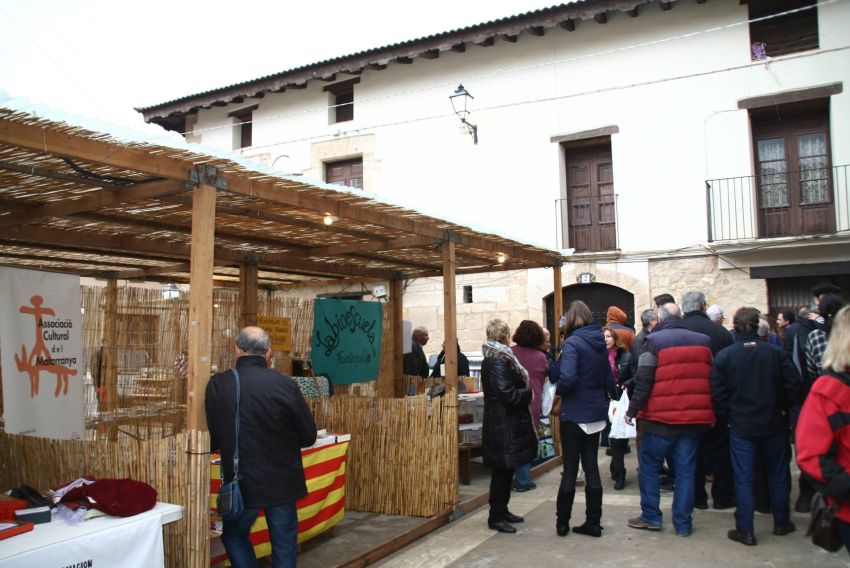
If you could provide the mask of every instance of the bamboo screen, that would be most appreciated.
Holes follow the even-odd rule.
[[[346,509],[412,516],[430,516],[452,510],[458,501],[457,474],[457,396],[453,394],[429,400],[426,396],[399,398],[379,398],[348,396],[310,401],[317,426],[332,432],[346,432],[351,434],[347,464]]]
[[[56,440],[0,433],[0,483],[3,488],[12,488],[25,483],[37,489],[44,489],[67,483],[85,474],[97,477],[132,478],[149,484],[156,488],[159,501],[186,506],[188,502],[187,433],[151,440],[135,440],[125,437],[115,443],[104,440],[90,441]],[[187,566],[186,551],[186,519],[163,526],[166,566]]]

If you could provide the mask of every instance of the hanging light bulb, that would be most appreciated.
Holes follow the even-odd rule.
[[[333,224],[335,220],[334,216],[330,214],[326,214],[323,219],[324,224],[329,226]]]
[[[497,257],[497,259],[498,263],[503,264],[505,263],[507,259],[507,255],[503,253],[499,253]]]

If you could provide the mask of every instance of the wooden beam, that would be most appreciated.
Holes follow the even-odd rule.
[[[630,17],[634,18],[638,17],[639,13],[638,12],[638,7],[636,6],[633,8],[624,12]]]
[[[608,17],[606,12],[600,12],[594,15],[594,19],[597,23],[602,24],[606,24],[608,20]]]
[[[401,57],[396,57],[394,60],[395,63],[403,64],[407,65],[408,64],[412,64],[414,60],[410,57],[404,56],[399,56]]]
[[[661,2],[660,3],[660,7],[662,11],[668,11],[672,9],[672,6],[673,2],[667,1],[663,1]]]
[[[433,246],[437,243],[434,239],[418,236],[412,237],[404,237],[395,239],[377,240],[365,243],[359,243],[348,245],[340,245],[310,248],[305,251],[307,257],[337,256],[341,255],[365,252],[376,252]]]
[[[441,52],[437,49],[430,49],[419,54],[419,57],[430,60],[437,59]]]
[[[135,270],[119,271],[117,277],[121,279],[144,279],[151,276],[173,273],[190,272],[190,263],[181,262],[172,264],[165,266],[160,266],[136,269]]]
[[[103,316],[103,335],[101,341],[102,348],[101,371],[99,379],[101,389],[98,406],[101,411],[114,411],[117,406],[118,388],[118,328],[117,324],[118,320],[117,280],[109,279],[107,283]]]
[[[142,236],[105,235],[94,233],[85,233],[77,231],[60,231],[39,226],[25,226],[23,227],[9,227],[0,229],[0,241],[16,241],[15,244],[36,244],[69,250],[77,250],[91,252],[108,252],[123,256],[141,256],[162,259],[189,259],[191,250],[188,243],[178,243]],[[224,265],[230,264],[238,266],[245,254],[217,247],[216,252],[216,263]]]
[[[567,31],[571,32],[575,30],[575,21],[571,19],[566,19],[568,20],[560,21],[559,26]]]
[[[241,310],[241,320],[240,327],[253,326],[257,324],[258,309],[258,266],[255,259],[249,258],[240,265],[240,273],[239,277]]]
[[[38,123],[26,124],[0,117],[0,144],[23,147],[39,153],[86,160],[99,164],[107,164],[135,171],[182,181],[188,180],[190,171],[194,166],[190,161],[126,146],[122,144],[99,139],[89,138],[81,134],[70,133],[51,127],[40,126]]]
[[[373,63],[369,63],[364,66],[364,67],[371,70],[383,70],[387,68],[386,64]]]
[[[390,288],[389,292],[390,296],[391,311],[391,325],[394,331],[393,342],[393,354],[392,379],[395,384],[395,378],[402,378],[403,372],[403,281],[397,278],[390,281]],[[404,392],[395,392],[394,396],[404,396]]]
[[[484,47],[489,47],[494,45],[495,41],[495,40],[494,36],[491,36],[484,39],[477,41],[474,42],[475,44],[476,45]]]
[[[187,453],[189,457],[188,501],[192,510],[186,517],[188,557],[188,566],[208,566],[210,553],[208,532],[209,526],[209,508],[208,504],[209,486],[209,440],[204,409],[204,396],[211,368],[212,301],[216,189],[208,185],[201,185],[194,190],[192,218],[191,271],[188,323],[187,427],[189,434]]]
[[[171,180],[163,180],[115,190],[102,190],[79,199],[54,202],[34,207],[10,217],[0,217],[0,228],[30,223],[45,218],[70,216],[78,213],[100,209],[130,202],[148,199],[154,199],[187,191],[185,184]]]
[[[553,288],[554,292],[553,297],[553,313],[554,333],[551,338],[552,345],[558,346],[561,339],[559,335],[559,321],[560,317],[563,313],[562,277],[562,267],[560,264],[553,267]]]
[[[504,40],[511,43],[516,43],[518,38],[518,34],[502,34],[501,36],[503,40]]]
[[[533,26],[527,29],[527,30],[530,35],[538,37],[542,37],[545,33],[545,28],[542,26]]]
[[[445,364],[445,381],[449,397],[454,395],[452,391],[456,391],[458,378],[457,335],[457,312],[455,274],[456,267],[455,248],[455,242],[449,237],[442,243],[443,269],[443,292],[444,314]],[[457,443],[455,439],[453,446]]]
[[[454,52],[460,53],[464,53],[466,50],[466,46],[464,42],[460,42],[460,43],[453,45],[452,45],[450,49]]]

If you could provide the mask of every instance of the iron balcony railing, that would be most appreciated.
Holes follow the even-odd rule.
[[[556,199],[556,220],[555,235],[558,248],[573,248],[577,252],[590,252],[613,251],[618,249],[617,193],[582,197]]]
[[[767,169],[760,175],[709,180],[705,182],[709,242],[826,234],[850,229],[850,192],[848,185],[849,165],[788,172]]]

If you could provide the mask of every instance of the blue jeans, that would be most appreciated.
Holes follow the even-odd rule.
[[[756,453],[761,450],[764,456],[768,483],[768,493],[773,514],[775,526],[783,526],[788,523],[790,515],[789,501],[791,484],[785,433],[768,436],[744,437],[738,434],[734,429],[730,429],[730,449],[734,476],[736,507],[735,515],[736,529],[740,532],[752,534],[755,530],[753,520],[755,504],[754,478]]]
[[[700,434],[693,432],[685,432],[667,437],[644,431],[639,452],[639,464],[640,468],[638,476],[641,500],[641,518],[648,523],[662,525],[662,514],[660,508],[660,468],[665,456],[670,456],[675,473],[672,511],[673,522],[676,532],[680,534],[689,534],[692,529],[692,514],[694,502],[694,481],[696,465],[696,453]]]
[[[531,463],[528,463],[518,466],[515,471],[516,483],[516,488],[529,488],[532,484],[530,471],[531,467]]]
[[[277,568],[295,568],[297,553],[297,536],[298,524],[296,507],[294,502],[288,504],[265,508],[266,519],[272,551],[272,567]],[[225,521],[223,525],[223,533],[221,539],[233,568],[253,568],[258,566],[253,546],[249,538],[250,529],[256,520],[259,513],[259,508],[246,508],[240,518],[234,521]]]

